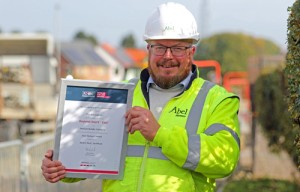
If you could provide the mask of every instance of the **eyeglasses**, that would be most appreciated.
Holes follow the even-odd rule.
[[[166,53],[167,49],[169,49],[170,48],[172,55],[177,57],[184,56],[186,54],[186,50],[192,47],[193,46],[177,46],[169,47],[161,45],[150,45],[150,48],[152,48],[153,52],[156,56],[162,56]]]

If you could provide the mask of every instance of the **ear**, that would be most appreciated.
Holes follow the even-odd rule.
[[[147,44],[147,50],[151,49],[150,48],[150,44]]]
[[[192,54],[194,54],[196,50],[196,46],[192,46],[191,49],[192,47]]]

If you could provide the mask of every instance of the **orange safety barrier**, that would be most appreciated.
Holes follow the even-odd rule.
[[[233,87],[241,87],[242,91],[242,97],[250,101],[250,83],[248,79],[248,75],[247,72],[228,72],[224,75],[223,80],[223,87],[229,91],[233,92]]]
[[[210,67],[214,68],[215,74],[215,83],[220,84],[221,84],[221,67],[219,63],[217,61],[213,60],[194,60],[194,64],[195,64],[200,68]]]

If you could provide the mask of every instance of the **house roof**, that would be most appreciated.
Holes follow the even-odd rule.
[[[125,52],[124,48],[117,48],[115,52],[115,56],[119,59],[124,66],[125,68],[134,67],[134,62],[132,58]]]
[[[100,45],[102,46],[101,47],[105,50],[112,55],[115,53],[115,48],[109,44],[108,43],[104,43]]]
[[[124,48],[120,47],[119,48],[115,48],[108,44],[103,44],[100,46],[114,57],[122,64],[124,68],[127,68],[134,67],[134,62],[130,56],[125,52]]]
[[[144,49],[130,48],[125,48],[125,52],[127,53],[137,66],[143,68],[147,66],[147,51],[143,50]]]
[[[126,48],[118,47],[120,48],[115,48],[108,44],[102,44],[102,48],[106,50],[109,53],[120,61],[125,68],[134,67],[142,68],[146,67],[147,63],[147,51],[143,50],[144,49],[132,48]]]
[[[104,60],[104,59],[99,56],[94,49],[93,45],[90,43],[86,41],[74,41],[72,42],[62,43],[61,46],[61,53],[64,58],[70,63],[74,65],[97,65],[108,66],[108,65]]]
[[[122,66],[122,65],[119,60],[115,57],[102,47],[101,46],[97,46],[96,45],[95,50],[100,57],[104,60],[107,61],[105,62],[111,66],[115,66],[114,67],[118,66]]]

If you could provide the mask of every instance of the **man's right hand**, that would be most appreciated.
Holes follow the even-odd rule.
[[[53,154],[53,150],[48,150],[45,155],[43,161],[42,159],[42,163],[41,170],[42,168],[42,173],[45,179],[49,182],[53,183],[57,182],[61,179],[65,177],[66,173],[65,168],[60,161],[58,161],[52,160]]]

